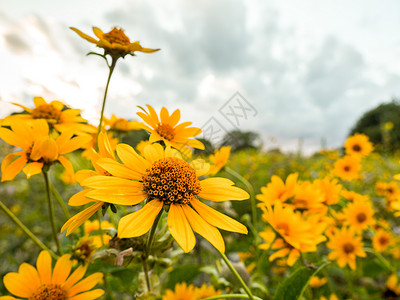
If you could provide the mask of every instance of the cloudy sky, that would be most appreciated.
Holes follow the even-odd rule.
[[[111,81],[106,113],[130,119],[136,118],[137,105],[151,104],[158,110],[164,105],[170,110],[181,109],[183,121],[190,120],[203,129],[212,121],[224,130],[240,129],[257,131],[262,135],[266,149],[278,146],[285,150],[296,150],[301,137],[305,151],[309,152],[319,149],[323,139],[330,148],[342,145],[350,129],[363,113],[379,104],[400,96],[400,17],[400,2],[396,0],[341,0],[265,1],[207,0],[194,2],[181,0],[159,1],[87,0],[83,1],[27,0],[12,1],[0,0],[0,52],[2,63],[0,70],[0,118],[18,109],[8,102],[16,102],[32,107],[33,96],[42,96],[48,100],[61,100],[73,107],[82,109],[85,117],[95,124],[98,118],[107,72],[104,61],[95,56],[84,56],[88,52],[96,50],[95,46],[78,37],[68,26],[73,26],[92,36],[92,24],[108,32],[113,26],[121,26],[132,40],[139,40],[144,47],[163,49],[155,54],[139,54],[120,61]]]

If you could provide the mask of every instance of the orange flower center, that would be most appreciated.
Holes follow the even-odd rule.
[[[367,217],[365,213],[361,212],[362,213],[358,213],[356,216],[357,221],[360,223],[362,223],[366,221]]]
[[[66,300],[67,298],[66,293],[59,285],[47,284],[43,284],[45,285],[41,285],[37,291],[29,297],[29,300]]]
[[[169,141],[173,140],[173,139],[175,136],[175,132],[173,128],[168,124],[158,124],[156,130],[157,133],[162,137]]]
[[[353,145],[352,149],[354,150],[352,151],[359,152],[361,151],[361,149],[360,145],[356,144],[354,145]]]
[[[278,223],[276,226],[279,232],[280,233],[285,235],[288,236],[290,232],[290,229],[287,223]]]
[[[194,169],[186,162],[178,158],[168,157],[170,158],[161,159],[153,163],[152,168],[147,169],[145,174],[142,178],[145,192],[148,194],[150,200],[154,199],[158,199],[162,201],[166,204],[174,203],[179,204],[188,204],[192,198],[200,193],[201,189],[201,186]]]
[[[122,29],[119,29],[114,27],[110,32],[106,33],[103,35],[103,39],[104,39],[111,43],[116,43],[122,45],[129,45],[130,43],[130,39],[127,37]]]
[[[50,123],[58,123],[60,120],[61,115],[61,111],[49,104],[42,104],[32,110],[32,117],[35,119],[45,119]]]
[[[355,249],[353,244],[349,243],[345,243],[344,245],[343,243],[343,250],[346,254],[350,254],[350,253],[354,252]]]

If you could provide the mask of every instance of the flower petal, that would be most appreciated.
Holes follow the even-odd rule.
[[[192,199],[191,204],[194,208],[200,215],[202,218],[212,225],[221,229],[233,232],[244,233],[242,234],[247,234],[248,232],[247,228],[242,224],[235,220],[217,211],[196,199]]]
[[[237,200],[244,200],[249,198],[249,194],[247,192],[240,188],[233,186],[233,182],[227,179],[215,177],[216,178],[208,178],[201,181],[200,182],[202,189],[199,196],[205,199],[220,202],[218,201]]]
[[[137,211],[121,218],[119,222],[118,229],[118,237],[121,238],[137,237],[142,235],[149,231],[154,222],[154,221],[158,214],[161,210],[163,206],[163,202],[155,199],[147,203],[144,207]]]
[[[53,271],[52,282],[52,284],[59,285],[63,284],[68,277],[71,271],[72,265],[71,256],[70,254],[66,254],[57,260],[57,261]]]
[[[96,289],[88,292],[82,293],[78,295],[68,298],[68,300],[91,300],[96,299],[103,295],[104,293],[104,291],[100,289]]]
[[[34,162],[27,164],[23,169],[23,171],[26,175],[28,179],[32,176],[38,174],[42,171],[43,163],[39,162]]]
[[[99,209],[100,209],[104,202],[97,202],[71,218],[65,223],[61,229],[61,233],[62,232],[68,228],[67,232],[67,236],[73,232],[74,231],[87,220]]]
[[[72,29],[74,31],[81,37],[92,43],[96,44],[98,42],[93,38],[91,37],[86,34],[85,34],[79,30],[73,27],[70,27],[70,29]]]
[[[42,284],[49,284],[51,283],[52,271],[52,266],[51,257],[48,251],[41,251],[39,255],[36,263],[36,267]]]
[[[4,285],[9,292],[19,297],[23,297],[27,298],[30,297],[35,290],[32,290],[27,281],[27,277],[21,276],[23,274],[20,274],[12,272],[13,273],[9,273],[4,276],[3,281]]]
[[[188,205],[181,205],[182,208],[193,230],[204,237],[206,239],[216,248],[223,253],[225,252],[225,246],[224,241],[218,229],[211,225],[207,222],[195,211]]]
[[[183,250],[187,253],[191,251],[194,247],[196,242],[195,236],[187,219],[181,205],[177,204],[171,204],[169,209],[167,221],[169,230],[171,234]]]
[[[95,273],[87,277],[75,285],[70,288],[67,292],[67,295],[68,299],[73,296],[84,291],[87,291],[91,289],[98,283],[102,280],[104,274],[100,273]]]
[[[14,179],[17,174],[21,171],[27,162],[27,158],[25,156],[21,156],[10,164],[3,170],[2,171],[2,177],[1,181],[5,181]]]
[[[80,265],[68,278],[61,286],[65,291],[67,291],[75,284],[80,280],[82,279],[86,272],[88,264],[84,265]]]

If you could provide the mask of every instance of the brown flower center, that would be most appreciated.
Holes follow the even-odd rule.
[[[359,152],[361,151],[361,149],[360,145],[356,144],[354,145],[353,145],[352,149],[354,150],[352,151]]]
[[[344,168],[343,168],[345,172],[349,172],[351,170],[350,166],[346,166],[348,165],[344,166]]]
[[[130,43],[130,39],[127,37],[122,29],[119,29],[114,27],[110,32],[106,33],[103,35],[103,39],[104,39],[111,43],[116,43],[122,45],[129,45]]]
[[[175,132],[173,128],[168,124],[158,124],[156,130],[157,133],[162,137],[169,141],[173,140],[173,139],[175,136]]]
[[[72,257],[82,263],[86,263],[90,258],[93,253],[95,252],[96,248],[96,247],[93,243],[93,239],[91,238],[86,238],[88,239],[83,239],[81,240],[73,251]]]
[[[361,212],[362,213],[358,213],[356,216],[357,221],[360,223],[362,223],[366,221],[367,217],[365,213]]]
[[[49,104],[42,104],[32,110],[32,117],[35,119],[45,119],[50,123],[58,123],[60,120],[61,115],[61,111]]]
[[[290,229],[287,223],[278,223],[276,226],[276,227],[279,232],[280,233],[285,235],[289,235],[290,231]]]
[[[66,292],[58,285],[48,284],[43,284],[45,285],[41,285],[37,291],[29,297],[29,300],[66,300],[67,298]]]
[[[150,200],[156,198],[162,201],[166,204],[174,203],[181,204],[188,204],[192,198],[200,193],[201,189],[201,186],[194,169],[186,162],[179,158],[169,157],[170,158],[161,159],[153,163],[152,168],[147,169],[145,174],[142,178],[145,192],[148,194]]]
[[[350,254],[350,253],[354,252],[355,249],[353,244],[349,243],[345,243],[344,245],[343,243],[343,250],[346,254]]]
[[[381,236],[378,240],[380,245],[385,246],[389,244],[389,239],[385,236]]]

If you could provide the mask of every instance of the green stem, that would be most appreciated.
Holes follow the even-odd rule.
[[[61,207],[66,218],[69,219],[71,218],[71,216],[65,203],[61,196],[53,184],[51,184],[51,191],[54,196]]]
[[[45,183],[46,193],[48,202],[49,214],[50,221],[52,229],[53,236],[56,243],[57,248],[59,256],[60,255],[62,255],[62,251],[61,247],[60,242],[57,236],[57,231],[55,221],[54,207],[53,204],[51,197],[50,190],[50,185],[47,171],[42,171],[44,177]]]
[[[157,226],[163,212],[163,210],[161,210],[157,216],[153,224],[149,234],[148,237],[145,248],[144,254],[144,258],[147,259],[148,255],[149,256],[155,232],[157,228]]]
[[[390,262],[385,259],[381,254],[370,248],[364,248],[363,250],[368,253],[370,253],[376,256],[378,259],[389,271],[394,272],[396,271],[394,267],[390,264]]]
[[[0,207],[7,215],[24,233],[40,248],[46,251],[48,251],[53,258],[58,259],[58,256],[45,245],[18,219],[18,217],[13,214],[3,203],[0,199]]]
[[[226,299],[233,298],[238,299],[236,298],[245,299],[251,299],[248,295],[238,294],[228,294],[224,295],[221,295],[209,297],[202,299],[203,300],[209,300]],[[262,300],[262,299],[256,296],[253,296],[255,300]]]
[[[116,65],[117,59],[112,58],[111,66],[110,64],[109,67],[109,73],[105,89],[105,91],[103,99],[101,112],[99,125],[98,128],[96,137],[96,141],[95,146],[97,150],[98,148],[98,137],[101,131],[102,126],[103,118],[105,107],[108,90],[109,85],[112,74]]]
[[[253,187],[248,180],[247,180],[237,172],[230,168],[226,166],[224,167],[225,171],[236,178],[243,183],[246,187],[249,193],[252,213],[252,217],[253,233],[255,236],[255,241],[259,240],[258,239],[257,228],[257,220],[258,222],[257,213],[257,209],[255,195],[254,189]]]
[[[146,260],[147,259],[143,257],[141,260],[142,261],[142,265],[145,277],[145,279],[148,293],[149,291],[150,293],[152,289],[151,288],[151,284],[149,276],[148,271]]]
[[[105,289],[106,289],[107,296],[108,296],[112,299],[110,300],[115,300],[115,298],[110,284],[108,280],[108,275],[109,275],[108,273],[104,273],[104,277],[103,277]]]
[[[219,253],[228,267],[231,271],[234,276],[238,279],[248,296],[248,299],[255,300],[255,299],[250,290],[246,284],[236,270],[232,265],[226,255],[221,252],[216,248],[216,249]]]

